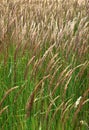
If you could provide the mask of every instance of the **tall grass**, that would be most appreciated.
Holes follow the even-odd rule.
[[[13,0],[15,1],[8,0],[4,0],[0,2],[0,130],[88,130],[89,128],[89,64],[89,4],[88,0],[84,3],[80,3],[76,0],[53,0]]]

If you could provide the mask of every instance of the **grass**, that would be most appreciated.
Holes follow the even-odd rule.
[[[64,130],[89,130],[89,66],[89,17],[88,0],[83,4],[76,1],[67,0],[63,1],[58,0],[54,1],[48,0],[41,1],[33,0],[34,1],[28,0],[15,0],[12,2],[11,0],[5,1],[0,2],[0,130]]]

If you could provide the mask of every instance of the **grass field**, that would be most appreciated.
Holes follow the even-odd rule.
[[[89,4],[88,0],[83,3],[76,0],[37,0],[5,0],[0,2],[0,130],[89,130]]]

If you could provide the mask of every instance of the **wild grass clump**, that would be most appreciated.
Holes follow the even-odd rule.
[[[88,0],[82,3],[76,0],[53,0],[13,0],[15,1],[8,0],[4,0],[0,2],[0,92],[1,90],[0,99],[0,130],[64,130],[82,130],[89,129],[89,66],[89,8],[89,4]]]

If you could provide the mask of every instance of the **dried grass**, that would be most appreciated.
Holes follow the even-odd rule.
[[[89,64],[89,13],[88,15],[89,10],[88,8],[89,6],[88,1],[72,0],[26,0],[2,0],[0,3],[0,59],[1,63],[0,68],[1,69],[3,63],[4,67],[3,72],[6,73],[12,65],[12,77],[11,79],[14,85],[19,84],[22,86],[16,94],[14,99],[14,103],[18,101],[18,99],[20,103],[25,95],[26,99],[22,105],[22,106],[26,106],[26,117],[31,118],[32,114],[39,113],[35,115],[39,118],[40,125],[42,122],[44,117],[46,121],[46,128],[44,127],[45,121],[41,129],[52,130],[51,124],[57,124],[57,127],[63,130],[67,129],[71,129],[71,127],[66,125],[73,120],[72,124],[81,119],[82,115],[78,113],[81,113],[82,106],[86,106],[89,100],[88,101],[89,88],[88,90]],[[14,90],[19,87],[15,87],[8,90],[0,102],[1,107],[4,101],[6,100],[8,95]],[[80,93],[82,97],[79,104],[76,109],[74,107],[76,98],[80,97]],[[0,110],[0,116],[8,107],[8,105]],[[39,124],[38,122],[34,121],[35,122],[34,126]],[[84,108],[84,112],[88,109],[86,108],[88,107]],[[5,76],[2,72],[1,76]],[[35,99],[39,99],[35,103]],[[41,118],[41,113],[44,113]],[[61,128],[60,122],[63,126]],[[7,78],[4,79],[8,82]],[[11,62],[9,61],[11,57]],[[34,127],[30,129],[35,129]],[[76,91],[80,91],[79,93]],[[22,84],[27,83],[24,85]],[[33,83],[34,85],[30,84]],[[41,98],[46,97],[48,98]],[[73,128],[76,129],[77,127]]]

